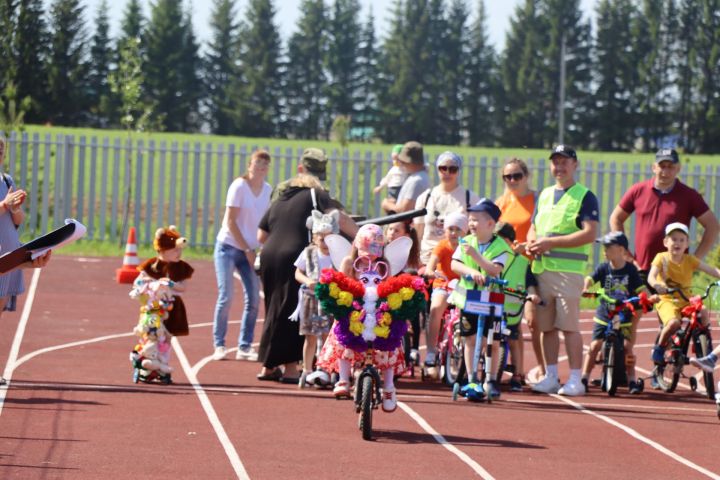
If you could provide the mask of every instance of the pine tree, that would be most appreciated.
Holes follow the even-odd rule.
[[[720,152],[720,99],[718,95],[720,88],[720,15],[720,0],[702,0],[699,11],[700,15],[699,20],[697,41],[695,45],[696,51],[695,57],[699,74],[697,78],[697,99],[694,118],[694,127],[697,131],[697,150],[703,152]]]
[[[146,21],[143,15],[140,0],[129,0],[126,5],[121,22],[121,32],[118,39],[118,51],[124,42],[130,39],[142,38],[144,31]],[[144,51],[144,47],[141,43],[140,48],[141,56]]]
[[[145,31],[147,60],[144,64],[145,82],[148,94],[155,106],[155,111],[161,128],[171,131],[186,131],[195,128],[197,122],[199,89],[197,75],[197,48],[189,17],[183,13],[181,0],[158,0],[152,7],[151,18]]]
[[[275,8],[271,0],[251,0],[247,9],[241,36],[243,40],[239,61],[241,69],[235,77],[239,80],[233,84],[233,104],[235,109],[233,115],[236,127],[241,134],[252,136],[275,136],[283,134],[281,122],[283,114],[281,102],[283,79],[281,60],[281,41],[279,32],[275,24]]]
[[[698,27],[700,23],[702,0],[683,0],[679,8],[678,44],[676,52],[677,60],[678,82],[679,95],[677,116],[680,136],[679,144],[689,151],[693,151],[697,146],[696,128],[694,128],[693,108],[697,90],[695,80],[698,76],[696,57],[696,49],[697,37],[702,33]]]
[[[442,37],[443,41],[440,46],[441,50],[438,61],[438,79],[440,83],[436,87],[441,99],[442,110],[445,115],[445,120],[442,125],[437,125],[441,134],[437,139],[441,144],[454,145],[460,142],[463,132],[465,112],[465,101],[469,100],[467,91],[468,83],[468,71],[464,68],[467,57],[476,57],[480,52],[469,50],[469,40],[468,29],[466,24],[469,13],[467,5],[465,0],[453,0],[450,5],[445,26],[445,33]]]
[[[100,127],[106,127],[111,119],[110,102],[110,88],[108,82],[108,76],[114,53],[110,41],[109,34],[108,5],[106,0],[102,0],[97,11],[95,21],[95,32],[92,38],[90,53],[89,91],[90,111],[92,115],[90,120],[92,125]]]
[[[354,111],[358,78],[357,66],[361,29],[358,17],[359,15],[360,5],[358,0],[334,0],[331,16],[328,25],[328,46],[326,68],[328,73],[327,96],[327,110],[332,117],[339,115],[352,115]]]
[[[14,81],[16,72],[16,67],[14,61],[15,57],[13,47],[14,42],[13,40],[17,19],[17,0],[0,0],[0,52],[4,52],[0,56],[0,90],[4,90],[5,86]]]
[[[222,135],[226,135],[233,132],[233,124],[230,112],[232,107],[228,97],[229,87],[235,75],[234,63],[239,53],[239,44],[238,25],[235,20],[236,14],[234,0],[214,0],[210,23],[212,35],[204,60],[205,82],[205,89],[207,93],[207,100],[208,118],[211,130],[215,133]]]
[[[293,33],[288,43],[288,60],[286,82],[286,98],[289,120],[290,134],[300,138],[313,139],[327,136],[328,132],[322,127],[328,124],[325,106],[327,101],[324,95],[327,80],[327,76],[324,65],[327,49],[325,6],[323,0],[303,0],[300,7],[301,14],[297,27],[297,31]]]
[[[19,4],[17,28],[14,38],[16,59],[18,98],[30,97],[31,101],[30,110],[26,113],[25,120],[29,123],[38,123],[44,121],[47,117],[47,83],[46,60],[48,52],[49,35],[44,17],[43,0],[21,0]]]
[[[50,51],[48,59],[48,115],[53,123],[72,126],[82,124],[86,119],[86,113],[88,102],[88,67],[86,60],[87,41],[84,24],[84,8],[79,0],[55,0],[51,7],[51,36]]]
[[[489,43],[486,23],[487,19],[484,0],[479,0],[477,17],[469,32],[469,50],[465,56],[464,68],[467,73],[468,90],[464,102],[466,109],[466,118],[464,123],[470,145],[477,146],[481,145],[490,146],[495,143],[500,123],[497,108],[497,101],[500,100],[501,86],[498,78],[497,61],[494,49]]]
[[[374,18],[371,9],[360,34],[360,44],[358,50],[358,79],[355,108],[356,114],[352,119],[353,128],[358,134],[361,140],[368,140],[374,135],[377,120],[378,104],[377,96],[378,60],[378,53],[376,44]]]

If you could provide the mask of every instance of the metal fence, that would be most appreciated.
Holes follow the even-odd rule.
[[[129,186],[129,225],[137,227],[139,243],[150,245],[153,231],[160,225],[174,224],[186,235],[193,246],[212,246],[222,218],[227,189],[234,178],[245,172],[251,152],[258,147],[266,148],[273,156],[267,182],[274,185],[294,174],[302,149],[215,143],[150,141],[65,135],[45,136],[12,133],[9,137],[8,156],[5,167],[19,186],[29,192],[28,216],[24,229],[35,237],[60,225],[64,218],[74,217],[88,226],[87,238],[120,242],[124,205]],[[342,202],[349,212],[370,217],[380,216],[381,195],[372,192],[391,165],[385,155],[365,152],[330,151],[329,156],[328,188],[332,196]],[[600,202],[601,231],[607,231],[607,219],[623,193],[632,185],[651,176],[652,155],[645,163],[598,162],[582,159],[577,179],[596,193]],[[464,159],[461,183],[481,196],[496,198],[502,193],[502,159],[470,156]],[[714,212],[720,212],[720,165],[696,166],[682,169],[681,177],[684,182],[701,192]],[[548,160],[526,159],[531,172],[531,183],[537,191],[552,184]],[[430,168],[432,179],[437,183],[437,170]],[[634,231],[634,220],[628,225],[631,236]],[[696,238],[695,224],[691,233]]]

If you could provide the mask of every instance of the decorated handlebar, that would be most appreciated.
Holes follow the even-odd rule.
[[[653,309],[653,302],[651,302],[646,292],[641,292],[639,295],[627,298],[623,300],[610,297],[602,289],[595,292],[583,292],[581,296],[588,298],[599,298],[615,308],[609,311],[609,317],[611,318],[623,310],[627,310],[631,315],[635,315],[636,309],[640,308],[644,314]]]
[[[694,299],[705,300],[709,295],[712,289],[716,287],[720,287],[720,281],[716,281],[709,284],[706,288],[703,294],[694,296],[690,298],[686,296],[681,286],[677,286],[669,287],[666,290],[667,294],[671,295],[676,293],[680,296],[686,301],[691,301]]]

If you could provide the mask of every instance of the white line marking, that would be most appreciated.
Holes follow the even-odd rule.
[[[15,365],[19,352],[20,347],[29,318],[38,284],[41,269],[38,268],[34,270],[30,286],[19,322],[4,371],[3,376],[6,380],[6,384],[0,387],[0,415],[2,411],[10,384]]]
[[[481,477],[486,480],[494,480],[494,477],[481,466],[466,454],[450,443],[441,435],[436,431],[418,414],[410,407],[403,402],[398,402],[398,406],[416,422],[422,428],[428,433],[433,436],[436,441],[442,446],[455,455],[477,473]]]
[[[184,372],[196,393],[205,412],[209,421],[212,426],[232,465],[238,478],[245,480],[250,478],[241,461],[237,452],[229,438],[203,387],[199,382],[177,338],[173,336],[172,341],[177,357],[180,362]]]
[[[551,396],[575,408],[581,412],[590,415],[607,423],[625,432],[632,437],[644,443],[680,463],[706,476],[715,480],[720,480],[720,476],[690,461],[660,444],[642,435],[633,429],[604,415],[595,412],[586,408],[582,405],[560,395],[552,394]]]

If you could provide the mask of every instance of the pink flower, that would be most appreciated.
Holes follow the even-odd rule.
[[[355,310],[361,310],[362,308],[362,307],[358,301],[353,301],[353,303],[352,305]]]
[[[414,277],[412,281],[412,287],[416,290],[422,290],[424,287],[424,281],[419,277]]]
[[[321,273],[320,278],[321,283],[327,283],[325,284],[332,282],[333,278],[333,270],[331,269],[323,269]]]

